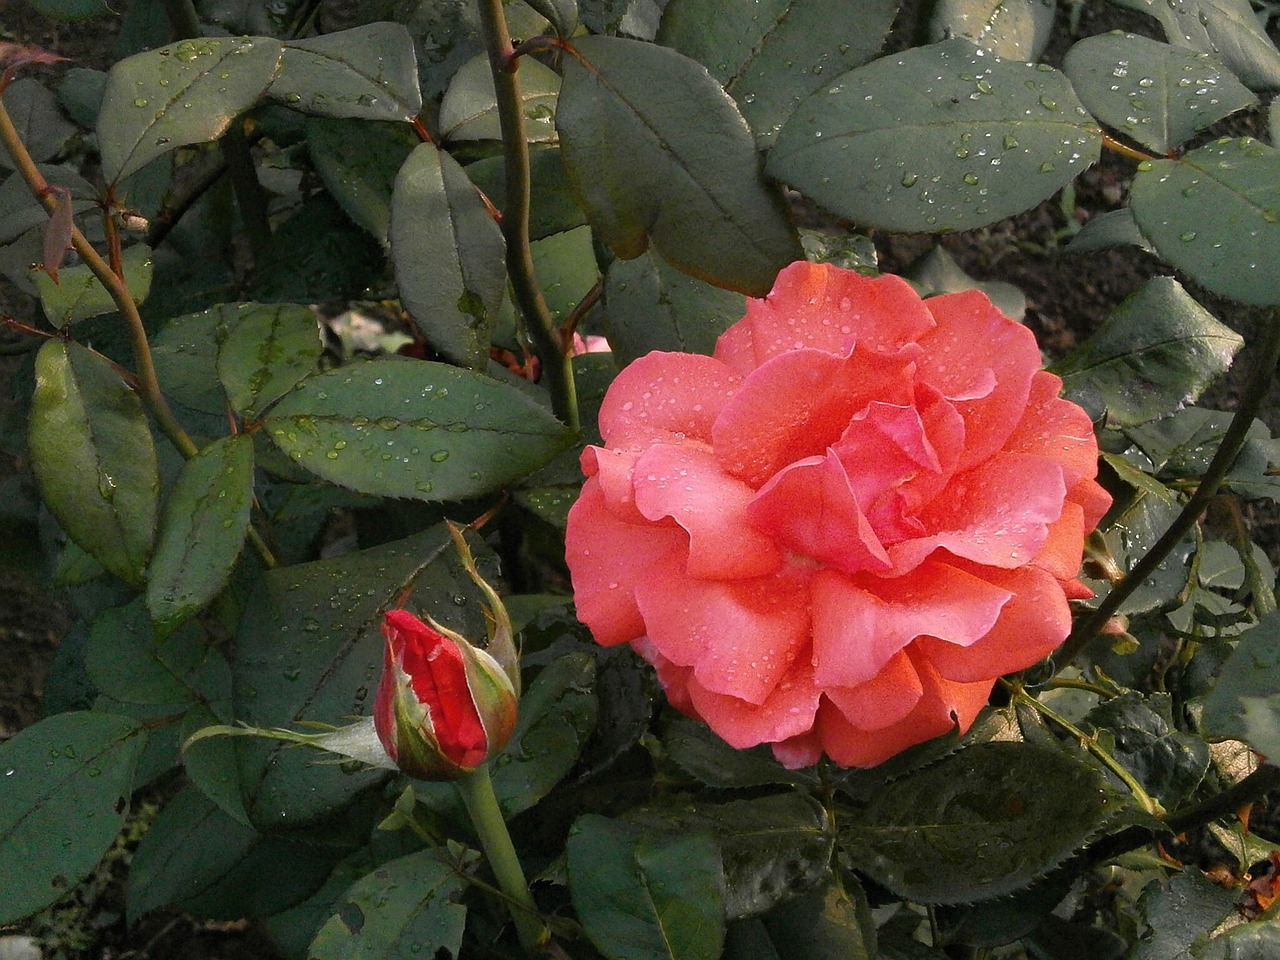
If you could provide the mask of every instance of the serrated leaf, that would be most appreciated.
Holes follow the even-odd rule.
[[[323,349],[316,315],[310,307],[294,304],[254,305],[237,314],[237,320],[220,339],[217,363],[218,374],[232,409],[244,418],[255,419],[266,407],[285,394],[315,370]]]
[[[1139,902],[1143,917],[1149,926],[1146,936],[1136,944],[1128,956],[1128,960],[1190,960],[1197,945],[1208,941],[1210,933],[1227,915],[1234,912],[1236,893],[1221,887],[1209,880],[1198,870],[1190,868],[1167,879],[1151,882],[1144,890]]]
[[[85,319],[116,311],[116,302],[87,264],[79,264],[59,270],[57,282],[43,270],[33,270],[32,275],[39,293],[45,315],[52,327],[60,327]],[[141,244],[136,244],[125,249],[122,257],[125,283],[136,305],[145,301],[150,291],[154,263],[151,248]]]
[[[776,195],[762,177],[752,137],[731,99],[699,64],[670,49],[615,37],[585,37],[574,42],[574,55],[565,58],[564,75],[556,121],[566,168],[598,236],[625,260],[640,255],[651,243],[670,264],[715,285],[762,297],[768,292],[779,269],[804,255]]]
[[[632,260],[616,260],[609,266],[604,294],[605,323],[610,345],[619,363],[623,365],[653,350],[711,354],[720,334],[745,314],[746,304],[742,295],[707,284],[672,268],[652,250]]]
[[[489,492],[515,480],[543,464],[572,441],[571,432],[544,409],[515,388],[468,371],[438,363],[387,359],[358,363],[309,378],[263,417],[263,426],[279,448],[307,469],[326,480],[366,493],[430,500],[461,499]]]
[[[183,465],[166,501],[147,587],[146,604],[157,625],[166,630],[192,616],[215,598],[226,585],[239,556],[249,527],[254,481],[253,441],[250,436],[242,434],[215,440]]]
[[[842,831],[846,849],[858,868],[898,895],[920,903],[959,903],[1007,894],[1026,886],[1077,850],[1090,835],[1103,824],[1117,806],[1104,789],[1097,770],[1060,752],[1011,742],[977,744],[883,788],[857,820]]]
[[[1274,923],[1259,922],[1238,925],[1213,938],[1203,945],[1197,944],[1191,951],[1196,960],[1270,960],[1280,954],[1280,928]]]
[[[392,197],[390,231],[391,253],[401,300],[430,346],[459,363],[480,371],[487,365],[490,338],[506,285],[505,244],[501,230],[461,166],[433,144],[420,144],[403,164],[396,178]]]
[[[1257,103],[1257,98],[1226,69],[1220,58],[1208,54],[1174,47],[1134,34],[1111,33],[1082,39],[1068,51],[1063,68],[1083,104],[1101,122],[1123,132],[1156,153],[1163,155],[1229,114]]]
[[[862,0],[854,16],[842,0],[767,0],[763,2],[726,4],[717,0],[673,0],[664,8],[658,41],[702,63],[734,99],[762,147],[768,145],[799,102],[838,75],[870,60],[880,49],[897,12],[898,0]]]
[[[718,960],[723,942],[722,876],[715,841],[705,833],[673,837],[650,833],[633,826],[595,815],[578,818],[570,831],[567,848],[570,889],[577,915],[592,942],[610,960]]]
[[[383,244],[387,244],[394,182],[400,168],[419,141],[411,127],[402,123],[381,123],[355,120],[312,118],[307,121],[307,145],[312,164],[328,191],[352,220],[368,231]]]
[[[451,81],[440,106],[438,124],[444,141],[501,140],[502,136],[495,90],[488,55],[480,54],[462,67]],[[525,57],[519,61],[520,98],[522,122],[525,138],[528,142],[554,142],[557,138],[554,124],[555,108],[560,86],[560,76],[533,58]]]
[[[1188,799],[1203,778],[1210,760],[1208,747],[1201,737],[1180,732],[1172,724],[1172,708],[1168,694],[1154,693],[1145,698],[1132,690],[1097,705],[1087,716],[1086,722],[1107,733],[1114,741],[1113,756],[1138,779],[1147,791],[1169,809]]]
[[[1139,166],[1130,195],[1135,221],[1162,258],[1214,292],[1247,303],[1265,305],[1280,303],[1280,151],[1251,138],[1219,140],[1172,160],[1143,161]]]
[[[775,758],[767,747],[738,750],[731,747],[701,722],[681,717],[669,725],[663,738],[668,757],[683,771],[709,786],[719,788],[750,788],[773,784],[801,784],[808,780],[802,773],[785,769]]]
[[[142,725],[132,719],[105,713],[74,712],[58,714],[31,725],[0,745],[0,924],[17,921],[63,896],[84,875],[94,867],[123,825],[134,783],[134,769],[148,737]]]
[[[161,637],[154,631],[145,607],[139,598],[127,605],[106,610],[93,621],[84,654],[86,673],[97,689],[108,692],[120,704],[163,704],[171,708],[191,706],[207,698],[211,700],[225,694],[229,679],[226,661],[211,649],[202,630],[193,625]]]
[[[866,895],[855,879],[844,885],[833,883],[824,890],[806,894],[783,903],[762,918],[762,923],[770,938],[779,948],[779,955],[789,960],[876,960],[879,956],[875,926]],[[740,960],[755,960],[745,956]]]
[[[270,37],[204,37],[177,42],[126,58],[111,68],[100,112],[97,136],[105,179],[111,184],[146,165],[152,159],[183,146],[211,141],[221,136],[236,116],[253,106],[271,84],[279,67],[283,48],[280,42]]]
[[[372,120],[407,121],[414,119],[423,108],[413,41],[406,27],[398,22],[375,22],[306,39],[284,43],[278,70],[265,94],[273,100],[298,110],[318,116]]]
[[[940,0],[934,9],[930,23],[930,39],[934,41],[962,37],[1002,58],[1028,62],[1038,60],[1049,40],[1052,32],[1056,0]]]
[[[1268,90],[1280,87],[1280,54],[1259,23],[1248,0],[1112,0],[1116,5],[1149,14],[1159,20],[1170,43],[1208,53],[1221,55],[1233,72],[1251,89]]]
[[[1202,722],[1205,729],[1215,739],[1237,739],[1245,741],[1255,750],[1270,757],[1280,757],[1280,614],[1272,612],[1243,634],[1221,669],[1216,685],[1205,700]]]
[[[1117,307],[1105,324],[1054,368],[1063,378],[1065,395],[1085,408],[1095,419],[1105,415],[1109,427],[1133,426],[1163,417],[1183,404],[1194,402],[1209,385],[1229,368],[1244,339],[1217,320],[1170,277],[1155,277]]]
[[[140,585],[152,549],[159,483],[157,463],[151,433],[139,399],[105,358],[74,342],[50,339],[42,346],[36,357],[36,382],[29,419],[28,440],[32,466],[43,500],[68,535],[107,569],[132,585]]]
[[[421,953],[425,956],[460,956],[467,908],[457,902],[468,885],[463,869],[475,855],[469,853],[462,863],[452,862],[444,849],[418,851],[383,864],[353,884],[335,903],[336,911],[320,929],[306,954],[312,960],[379,960]]]
[[[1098,159],[1101,132],[1079,102],[1064,76],[1051,68],[999,59],[958,38],[881,59],[836,78],[801,104],[780,133],[768,160],[767,171],[832,211],[865,226],[904,232],[934,232],[973,229],[1036,206]]]
[[[531,207],[529,228],[531,239],[537,240],[581,226],[586,222],[584,213],[575,198],[558,147],[534,145],[530,147]],[[505,159],[501,155],[479,160],[466,166],[467,175],[498,209],[502,210],[506,206]]]

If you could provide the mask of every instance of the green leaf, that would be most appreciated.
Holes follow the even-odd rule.
[[[1112,0],[1116,5],[1149,14],[1159,20],[1170,43],[1221,56],[1233,72],[1251,89],[1268,90],[1280,87],[1280,55],[1258,21],[1248,0]]]
[[[1039,58],[1051,36],[1056,5],[1055,0],[938,0],[930,22],[930,39],[934,41],[962,37],[1000,57],[1023,62],[1032,62]]]
[[[783,903],[762,918],[762,923],[772,942],[778,946],[778,954],[788,960],[875,960],[879,956],[874,921],[864,892],[856,880],[851,880],[848,889],[835,882],[822,891],[809,893]],[[753,956],[743,956],[740,960],[754,960]]]
[[[34,77],[23,77],[7,85],[3,92],[3,101],[21,140],[34,160],[42,163],[62,152],[70,138],[77,133],[76,127],[66,120],[58,108],[56,96]],[[0,169],[13,169],[13,162],[6,150],[0,153]]]
[[[1215,292],[1246,303],[1265,305],[1280,303],[1280,151],[1251,138],[1223,139],[1169,160],[1142,161],[1134,178],[1131,203],[1136,223],[1164,260]]]
[[[487,363],[491,332],[506,288],[505,247],[502,232],[462,167],[432,144],[420,144],[398,172],[392,197],[390,231],[391,251],[401,300],[430,346],[454,361],[480,371]]]
[[[574,55],[566,57],[557,119],[565,165],[597,235],[623,259],[637,257],[652,243],[668,263],[716,285],[761,297],[768,292],[779,269],[804,255],[775,192],[762,178],[752,138],[735,106],[706,69],[673,50],[641,42],[609,37],[585,37],[574,42]]]
[[[719,960],[723,941],[722,875],[715,840],[702,832],[671,838],[596,815],[587,815],[574,822],[567,843],[569,882],[575,910],[593,944],[610,960]]]
[[[532,145],[530,149],[531,198],[530,227],[530,239],[537,240],[581,226],[586,222],[584,213],[575,198],[558,147]],[[505,157],[493,156],[476,161],[466,166],[467,175],[500,211],[506,206]]]
[[[1114,741],[1113,756],[1135,776],[1148,792],[1170,810],[1188,799],[1204,777],[1210,762],[1209,748],[1201,737],[1181,732],[1174,727],[1169,694],[1154,693],[1145,698],[1133,690],[1099,704],[1086,716],[1086,722],[1107,733]]]
[[[221,136],[236,116],[253,106],[272,82],[280,65],[282,44],[270,37],[204,37],[188,39],[129,57],[111,68],[99,117],[97,136],[105,179],[111,184],[139,169],[158,156],[186,145],[211,141]]]
[[[576,0],[526,0],[528,6],[547,19],[561,37],[568,38],[574,31],[578,22],[578,9]]]
[[[263,301],[305,303],[358,300],[367,292],[372,277],[381,275],[384,268],[384,252],[376,242],[347,218],[335,202],[325,194],[316,194],[304,201],[300,210],[276,229],[261,256],[256,258],[254,280],[250,288],[252,298]]]
[[[31,274],[37,286],[45,315],[51,325],[58,328],[84,319],[112,312],[117,309],[116,302],[87,264],[77,264],[60,270],[57,284],[44,270],[32,270]],[[125,283],[135,304],[144,303],[150,291],[153,271],[152,249],[142,244],[136,244],[125,249],[122,257]]]
[[[702,63],[734,99],[762,147],[768,145],[799,102],[838,75],[870,60],[880,49],[897,12],[898,0],[861,0],[855,16],[841,0],[768,0],[764,2],[727,4],[716,0],[672,0],[664,9],[658,41]]]
[[[1216,685],[1204,701],[1203,728],[1215,739],[1237,739],[1245,741],[1255,750],[1271,757],[1280,757],[1280,613],[1272,612],[1243,634],[1221,669]]]
[[[1027,303],[1025,294],[1017,287],[1012,284],[999,281],[980,281],[967,274],[941,244],[936,244],[929,252],[915,261],[904,275],[923,296],[960,292],[967,290],[978,290],[988,297],[996,308],[1006,316],[1021,322],[1025,316]]]
[[[864,226],[904,232],[938,232],[976,228],[1036,206],[1098,159],[1100,131],[1077,99],[1065,77],[1050,67],[1003,60],[958,39],[880,59],[832,80],[831,85],[803,102],[781,131],[768,160],[767,171],[834,212]]]
[[[307,144],[312,163],[328,191],[352,220],[368,231],[383,244],[387,244],[394,181],[400,168],[419,141],[409,125],[401,123],[381,123],[355,120],[312,118],[307,121]]]
[[[670,723],[662,740],[668,756],[680,769],[707,785],[718,788],[750,788],[773,784],[800,784],[808,781],[803,773],[787,770],[774,758],[770,749],[764,745],[740,751],[729,746],[704,723],[683,717]]]
[[[1163,155],[1229,114],[1257,103],[1257,98],[1228,71],[1218,56],[1174,47],[1134,34],[1113,33],[1085,38],[1073,46],[1065,58],[1063,69],[1086,108],[1103,123],[1121,131],[1154,152]]]
[[[74,342],[50,339],[42,346],[36,357],[36,384],[30,412],[28,442],[33,470],[44,502],[69,536],[107,569],[134,586],[140,585],[152,549],[159,483],[156,456],[150,430],[139,399],[105,358]]]
[[[1126,207],[1117,210],[1109,211],[1091,217],[1068,243],[1067,249],[1074,253],[1102,250],[1124,245],[1135,245],[1150,252],[1154,252],[1137,226],[1130,208]]]
[[[492,491],[530,472],[572,442],[570,432],[543,408],[513,387],[456,367],[421,361],[384,359],[359,363],[311,377],[264,416],[263,425],[276,444],[297,462],[323,479],[367,493],[430,500],[462,499]]]
[[[438,125],[444,141],[501,140],[502,135],[493,78],[487,54],[480,54],[461,68],[451,81],[440,106]],[[555,108],[561,82],[558,74],[532,58],[526,57],[519,60],[520,103],[525,139],[530,142],[554,142],[557,138],[554,122]]]
[[[184,464],[166,501],[146,591],[147,606],[158,627],[166,630],[184,621],[211,602],[225,587],[240,554],[249,525],[254,483],[253,441],[249,435],[241,434],[214,441]]]
[[[1244,341],[1240,336],[1217,320],[1170,277],[1157,277],[1148,281],[1114,311],[1103,326],[1054,368],[1063,378],[1065,396],[1084,407],[1096,419],[1105,414],[1109,427],[1133,426],[1163,417],[1184,404],[1194,402],[1209,385],[1228,369]]]
[[[864,812],[841,832],[846,849],[858,867],[897,895],[925,904],[959,903],[1007,894],[1026,886],[1077,850],[1116,808],[1095,768],[1059,752],[1013,742],[994,742],[974,745],[878,791]]]
[[[619,363],[623,365],[653,350],[711,354],[720,334],[746,314],[746,304],[743,295],[715,287],[675,270],[651,250],[632,260],[616,260],[609,266],[604,294],[605,323],[609,342]]]
[[[102,15],[110,11],[98,0],[31,0],[31,5],[42,14],[50,18],[66,20],[80,20]]]
[[[1274,922],[1243,923],[1212,939],[1206,944],[1193,947],[1193,954],[1196,960],[1270,960],[1280,954],[1280,929]]]
[[[27,231],[38,228],[42,231],[49,221],[49,213],[32,194],[24,178],[19,174],[12,174],[0,186],[0,244],[7,245],[17,240]],[[95,188],[75,171],[64,165],[39,164],[38,168],[49,184],[68,188],[72,197],[74,214],[78,215],[95,208],[97,204]]]
[[[1237,892],[1222,888],[1208,879],[1198,869],[1190,868],[1167,879],[1152,882],[1144,889],[1139,904],[1149,929],[1144,939],[1140,940],[1128,955],[1127,960],[1190,960],[1197,952],[1197,947],[1208,941],[1210,932],[1229,915],[1234,913]]]
[[[590,228],[582,226],[532,242],[530,246],[537,277],[549,310],[556,322],[563,322],[571,312],[599,279],[599,270],[595,256]]]
[[[413,41],[406,27],[396,22],[376,22],[307,39],[284,43],[276,75],[266,93],[270,98],[302,112],[327,117],[411,122],[423,108]]]
[[[133,786],[135,764],[148,738],[144,727],[131,719],[104,713],[74,712],[51,716],[23,730],[0,745],[0,924],[17,921],[63,896],[83,876],[91,870],[111,844],[123,824]]]
[[[352,885],[336,904],[337,911],[320,929],[306,954],[312,960],[386,960],[413,955],[461,957],[462,937],[467,911],[458,901],[468,885],[464,870],[476,855],[467,851],[458,863],[450,859],[446,850],[424,850],[384,863]]]
[[[218,374],[232,409],[248,420],[256,419],[266,407],[285,394],[315,370],[323,349],[316,313],[309,307],[294,304],[254,305],[237,314],[237,320],[220,339],[217,363]]]

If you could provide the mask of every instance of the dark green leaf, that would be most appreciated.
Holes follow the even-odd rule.
[[[387,244],[394,181],[400,168],[419,141],[409,125],[401,123],[373,123],[365,121],[319,118],[310,118],[307,123],[307,142],[312,163],[328,191],[352,220],[368,231],[383,244]]]
[[[1096,728],[1103,730],[1114,740],[1113,756],[1133,774],[1149,793],[1170,809],[1189,798],[1206,773],[1210,760],[1208,747],[1202,738],[1179,731],[1173,725],[1169,694],[1154,693],[1145,698],[1132,690],[1104,702],[1089,712],[1086,720]]]
[[[937,244],[926,254],[913,263],[905,275],[923,296],[927,296],[976,289],[986,295],[1002,314],[1020,322],[1024,319],[1027,303],[1025,294],[1015,285],[999,281],[980,281],[967,274],[941,244]]]
[[[574,31],[578,22],[578,10],[576,0],[527,0],[528,6],[546,18],[561,37],[568,38]]]
[[[195,411],[225,420],[227,415],[227,401],[225,392],[217,378],[217,354],[221,343],[243,316],[260,309],[271,309],[248,303],[225,303],[197,312],[171,318],[152,339],[152,351],[158,377],[168,397]]]
[[[1008,896],[992,898],[974,903],[938,908],[936,914],[942,939],[946,942],[962,942],[974,947],[1001,946],[1019,939],[1034,931],[1069,892],[1074,878],[1069,870],[1063,869]],[[1043,723],[1038,714],[1028,708],[1030,716]]]
[[[1155,277],[1122,303],[1099,330],[1054,368],[1063,378],[1065,396],[1084,407],[1096,419],[1105,415],[1109,427],[1135,426],[1164,416],[1184,404],[1194,402],[1212,382],[1229,368],[1235,355],[1243,345],[1243,338],[1214,318],[1171,277]]]
[[[664,10],[658,41],[702,63],[734,99],[762,146],[768,144],[802,99],[845,72],[870,60],[879,50],[897,12],[898,0],[861,0],[855,16],[841,0],[768,0],[752,3],[723,3],[718,0],[672,0]]]
[[[235,742],[231,737],[207,737],[182,749],[182,765],[190,782],[234,820],[245,826],[252,826],[240,791]],[[197,707],[187,712],[179,738],[180,744],[186,744],[189,737],[205,727],[223,724],[229,719],[229,711],[219,714]],[[230,690],[230,671],[227,667],[227,689]]]
[[[76,20],[99,16],[109,12],[99,0],[32,0],[32,6],[46,16],[57,19]]]
[[[60,269],[57,283],[43,270],[32,271],[46,317],[52,326],[59,327],[81,320],[115,311],[117,307],[114,299],[85,263]],[[144,302],[150,290],[153,268],[152,249],[142,244],[136,244],[125,249],[123,255],[124,279],[135,305]]]
[[[34,160],[40,163],[49,160],[62,152],[70,138],[77,133],[75,126],[68,122],[59,111],[55,95],[34,77],[23,77],[9,84],[3,91],[3,101],[21,140]],[[14,166],[7,150],[0,151],[0,169],[10,169]]]
[[[1139,903],[1143,916],[1150,928],[1145,936],[1128,955],[1128,960],[1188,960],[1195,955],[1196,948],[1208,940],[1210,932],[1234,910],[1236,892],[1218,886],[1193,867],[1164,880],[1151,882],[1144,890]]]
[[[45,342],[36,357],[36,386],[31,405],[28,441],[34,473],[44,501],[67,534],[111,572],[134,585],[140,585],[152,549],[159,482],[154,444],[140,400],[106,359],[79,344],[55,339]]]
[[[441,103],[438,124],[444,141],[489,140],[502,140],[495,89],[488,56],[482,53],[464,65],[453,78]],[[519,61],[520,99],[525,139],[530,142],[554,142],[557,138],[554,124],[555,108],[561,80],[556,73],[536,60],[526,57]]]
[[[1127,955],[1129,944],[1117,933],[1109,929],[1083,922],[1068,922],[1052,914],[1047,917],[1026,941],[1032,947],[1032,955],[1043,960],[1119,960]]]
[[[1195,960],[1271,960],[1280,954],[1280,928],[1274,923],[1259,922],[1251,924],[1241,924],[1212,939],[1206,944],[1192,949]]]
[[[775,193],[763,180],[751,135],[732,101],[702,67],[671,49],[619,38],[589,37],[575,41],[575,55],[566,57],[557,121],[566,168],[598,235],[623,259],[638,256],[652,243],[670,264],[716,285],[762,297],[771,288],[777,271],[803,254]]]
[[[531,202],[530,233],[532,240],[538,240],[585,224],[585,215],[575,199],[558,147],[533,145],[530,149]],[[467,175],[500,211],[506,206],[505,159],[501,156],[494,156],[471,163],[466,168]]]
[[[1162,258],[1214,292],[1248,303],[1263,305],[1280,304],[1280,151],[1250,138],[1219,140],[1172,160],[1142,161],[1134,178],[1131,203],[1136,222]]]
[[[904,779],[891,783],[873,797],[867,810],[841,833],[847,850],[858,868],[898,895],[923,903],[958,903],[1003,895],[1024,887],[1072,854],[1109,817],[1116,805],[1103,788],[1103,781],[1095,769],[1062,753],[1013,742],[993,742],[972,746]]]
[[[774,784],[797,784],[807,782],[802,773],[790,771],[780,765],[767,747],[757,747],[746,750],[733,749],[700,721],[680,717],[668,726],[663,741],[670,759],[685,772],[710,786],[720,788],[746,788]]]
[[[467,886],[464,863],[452,862],[444,849],[420,851],[383,864],[352,885],[338,901],[337,910],[318,932],[306,955],[313,960],[387,960],[421,954],[425,957],[460,956],[467,909],[457,902]]]
[[[962,37],[1002,58],[1026,62],[1038,60],[1049,40],[1052,31],[1056,0],[938,0],[930,24],[930,39],[934,41]]]
[[[835,883],[822,891],[810,893],[785,902],[763,917],[763,924],[781,957],[787,960],[875,960],[879,956],[874,922],[865,894],[856,880],[850,880],[848,889]]]
[[[487,362],[491,332],[506,288],[505,244],[501,231],[462,167],[432,144],[420,144],[400,169],[392,197],[390,232],[391,249],[401,300],[430,346],[459,363],[481,371]]]
[[[711,354],[720,334],[745,314],[745,299],[742,295],[715,287],[673,269],[654,252],[650,251],[632,260],[615,260],[609,267],[604,295],[606,331],[615,356],[622,365],[653,350]]]
[[[145,166],[152,159],[183,146],[215,140],[223,134],[235,117],[255,104],[274,79],[281,59],[282,44],[270,37],[205,37],[181,41],[124,59],[111,68],[101,110],[97,136],[104,176],[110,184]]]
[[[277,73],[267,92],[268,97],[295,109],[318,116],[372,120],[407,121],[416,118],[422,107],[414,45],[408,30],[400,23],[383,21],[283,44]]]
[[[315,370],[323,348],[316,315],[310,307],[293,304],[256,305],[237,314],[237,321],[220,340],[217,362],[218,374],[232,409],[243,417],[254,420],[270,404],[285,394]]]
[[[1078,101],[1065,77],[1052,68],[1000,59],[958,39],[886,57],[831,80],[831,85],[803,102],[781,132],[769,158],[767,171],[834,212],[866,226],[905,232],[963,230],[982,226],[1037,205],[1097,160],[1101,132]]]
[[[578,917],[592,941],[609,960],[718,960],[723,942],[722,888],[724,882],[715,841],[704,832],[672,837],[647,832],[643,829],[595,815],[580,817],[572,827],[567,844],[570,890]]]
[[[273,233],[264,253],[256,259],[254,281],[250,288],[251,298],[268,302],[310,303],[359,299],[367,291],[372,278],[380,275],[384,268],[383,250],[375,240],[348,220],[336,203],[325,194],[317,194],[304,202],[302,208]]]
[[[1134,34],[1113,33],[1086,38],[1073,46],[1066,56],[1063,68],[1082,102],[1101,122],[1123,132],[1156,153],[1165,154],[1225,116],[1256,103],[1256,97],[1227,70],[1220,59],[1209,54],[1174,47]]]
[[[28,231],[36,228],[43,230],[49,219],[49,213],[32,194],[24,178],[18,173],[6,178],[0,188],[0,244],[11,244]],[[50,185],[66,187],[71,193],[74,211],[78,215],[96,207],[97,191],[89,182],[67,166],[42,164],[37,167]],[[25,274],[27,265],[22,267]]]
[[[1116,5],[1147,13],[1159,20],[1170,43],[1221,56],[1234,73],[1249,87],[1260,90],[1280,88],[1280,55],[1259,23],[1248,0],[1113,0]]]
[[[537,277],[549,310],[556,321],[562,322],[599,279],[599,271],[594,253],[591,228],[582,226],[532,242],[530,246]]]
[[[1244,634],[1223,666],[1216,685],[1205,700],[1202,722],[1206,731],[1216,739],[1240,739],[1256,750],[1270,757],[1280,757],[1280,614],[1272,612]]]
[[[275,442],[292,458],[320,477],[365,493],[430,500],[448,500],[480,495],[517,479],[543,463],[571,442],[569,431],[548,412],[514,388],[468,371],[435,363],[388,359],[359,363],[310,378],[269,412],[262,423]]]
[[[1137,227],[1131,208],[1126,207],[1118,210],[1108,211],[1091,217],[1068,243],[1068,249],[1072,252],[1088,252],[1126,245],[1134,245],[1150,252],[1155,252]]]
[[[250,436],[242,434],[214,441],[183,466],[167,498],[149,576],[147,606],[158,627],[167,629],[182,622],[211,602],[226,585],[243,546],[250,519],[254,480],[253,440]]]
[[[72,67],[66,71],[57,87],[57,94],[60,105],[75,122],[86,128],[96,127],[96,121],[106,85],[107,75],[104,71],[79,67]]]
[[[73,712],[54,715],[23,730],[0,745],[0,923],[14,922],[62,897],[81,877],[93,868],[122,827],[134,784],[134,767],[148,737],[144,728],[131,719],[104,713]]]

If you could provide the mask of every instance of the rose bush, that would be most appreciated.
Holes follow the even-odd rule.
[[[567,553],[579,616],[602,645],[629,643],[654,665],[674,707],[707,723],[738,749],[766,742],[790,768],[814,763],[824,753],[843,766],[871,766],[916,743],[972,723],[999,676],[1037,663],[1064,640],[1070,629],[1069,599],[1090,596],[1077,577],[1084,541],[1111,502],[1096,480],[1097,447],[1090,419],[1080,407],[1059,397],[1060,379],[1043,370],[1035,337],[975,291],[923,299],[894,275],[872,279],[828,265],[795,263],[782,272],[768,298],[749,301],[746,316],[721,335],[713,356],[654,352],[625,367],[608,391],[598,418],[604,446],[584,450],[585,486],[568,519]]]

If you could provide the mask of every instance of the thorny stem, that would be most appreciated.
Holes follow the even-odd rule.
[[[538,956],[548,939],[548,932],[541,919],[530,891],[496,798],[486,763],[464,776],[455,782],[481,842],[485,855],[502,891],[510,899],[511,913],[521,945],[529,956]]]
[[[540,360],[542,372],[551,395],[553,410],[560,419],[576,432],[581,429],[569,346],[557,330],[536,279],[530,244],[529,225],[531,182],[528,146],[524,135],[519,81],[502,0],[480,0],[479,9],[495,86],[505,156],[506,196],[501,226],[506,242],[507,265],[515,300]]]
[[[1054,658],[1064,667],[1073,661],[1136,589],[1149,578],[1196,523],[1219,489],[1244,445],[1248,431],[1264,402],[1280,359],[1280,319],[1265,324],[1260,353],[1237,409],[1209,466],[1193,494],[1169,528],[1122,580],[1114,585],[1095,611],[1077,624]]]

